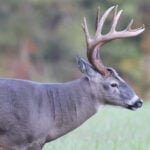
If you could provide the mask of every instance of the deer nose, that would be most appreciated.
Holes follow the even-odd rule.
[[[142,107],[143,102],[144,101],[139,98],[136,102],[135,101],[134,107],[138,108]]]
[[[127,108],[131,110],[136,110],[138,108],[142,107],[143,101],[142,99],[138,98],[135,102],[134,104],[130,105],[129,104]]]

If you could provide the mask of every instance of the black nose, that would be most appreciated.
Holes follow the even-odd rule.
[[[134,104],[130,105],[127,106],[128,109],[132,110],[136,110],[138,108],[142,107],[143,101],[143,99],[142,101],[139,97]]]
[[[143,101],[140,99],[139,99],[135,102],[134,107],[138,108],[142,107]]]

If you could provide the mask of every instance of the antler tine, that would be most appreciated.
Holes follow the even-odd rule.
[[[96,17],[95,25],[95,29],[96,31],[99,23],[100,17],[100,5],[97,10]]]
[[[136,36],[142,33],[145,29],[145,25],[144,24],[140,27],[136,29],[133,29],[131,28],[134,21],[132,18],[130,22],[125,30],[125,31],[132,32],[134,34],[129,33],[132,34],[129,36]]]
[[[97,10],[95,24],[95,30],[97,31],[98,26],[100,19],[100,5]],[[97,48],[96,47],[95,52],[92,52],[96,54],[94,54],[98,60],[99,58],[100,60],[99,49],[99,48]]]
[[[112,25],[110,32],[115,32],[117,24],[121,15],[123,11],[124,10],[120,10],[117,14],[118,6],[118,5],[115,7],[115,11]]]
[[[91,40],[90,36],[87,25],[85,16],[84,19],[82,26],[83,30],[85,34],[86,43],[87,45],[87,50],[89,50],[89,45]]]
[[[102,30],[104,24],[106,19],[110,13],[114,8],[116,6],[113,6],[109,8],[103,15],[100,20],[98,24],[98,27],[95,35],[97,36],[101,34]]]
[[[126,29],[126,30],[130,31],[128,30],[131,30],[131,27],[134,21],[132,18]]]

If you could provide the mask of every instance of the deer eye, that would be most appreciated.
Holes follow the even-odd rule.
[[[111,83],[111,87],[117,87],[118,89],[118,84],[116,83]]]

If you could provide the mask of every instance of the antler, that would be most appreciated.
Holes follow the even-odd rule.
[[[84,18],[84,21],[82,25],[85,35],[87,47],[87,56],[89,61],[101,74],[105,76],[109,76],[111,74],[103,64],[99,54],[99,48],[100,48],[106,43],[114,39],[131,37],[136,36],[140,34],[145,30],[144,25],[142,27],[135,29],[131,29],[131,27],[133,23],[133,18],[130,22],[126,29],[121,31],[116,31],[116,28],[117,24],[122,12],[122,10],[118,11],[117,12],[118,6],[113,6],[106,10],[106,11],[102,16],[100,20],[99,17],[99,10],[101,9],[98,9],[96,17],[96,28],[95,37],[92,39],[90,36],[87,25],[86,20],[86,18]],[[107,34],[103,35],[102,34],[102,30],[106,19],[110,13],[113,9],[115,10],[111,28],[109,32]]]

